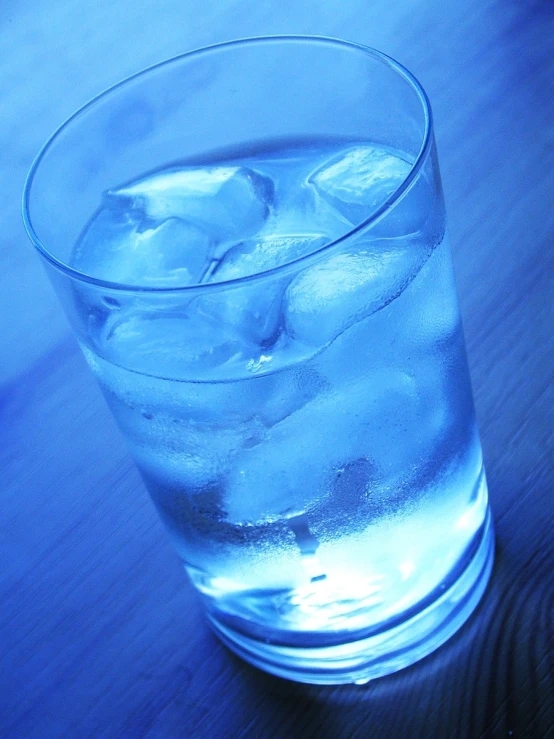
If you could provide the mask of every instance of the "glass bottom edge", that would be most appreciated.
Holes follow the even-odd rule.
[[[390,630],[359,640],[329,647],[284,647],[258,640],[237,632],[222,623],[212,614],[208,614],[209,624],[224,644],[245,661],[271,674],[294,681],[320,685],[365,684],[371,680],[400,670],[420,660],[435,650],[457,632],[476,608],[487,586],[494,560],[494,531],[489,511],[483,526],[481,541],[472,559],[455,583],[429,606]]]

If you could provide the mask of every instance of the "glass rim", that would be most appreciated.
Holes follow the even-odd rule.
[[[391,57],[369,46],[332,37],[313,35],[284,34],[247,37],[213,44],[195,49],[159,62],[130,75],[104,90],[75,111],[50,135],[37,154],[30,168],[24,184],[22,203],[22,212],[24,227],[31,242],[47,262],[69,277],[101,288],[114,291],[171,294],[184,292],[211,291],[259,280],[264,280],[282,272],[289,271],[293,266],[313,261],[323,253],[331,250],[355,237],[381,219],[396,203],[417,177],[431,149],[433,124],[430,102],[422,85],[408,69]],[[53,144],[66,129],[99,102],[128,84],[161,68],[226,48],[261,45],[274,42],[295,43],[313,43],[328,47],[333,46],[362,53],[387,66],[403,78],[416,93],[422,106],[424,118],[424,130],[420,147],[408,173],[400,184],[370,216],[340,236],[326,243],[312,252],[267,270],[225,281],[177,286],[152,286],[127,284],[101,279],[80,271],[54,255],[43,243],[34,227],[30,213],[31,192],[35,176],[45,156]]]

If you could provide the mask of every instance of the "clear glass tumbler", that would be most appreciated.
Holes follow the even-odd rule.
[[[255,665],[280,676],[312,683],[362,683],[415,662],[449,638],[471,614],[484,590],[492,567],[493,539],[485,479],[445,225],[445,216],[428,99],[415,78],[391,58],[359,45],[315,37],[271,37],[230,42],[180,56],[131,77],[84,106],[53,135],[36,158],[24,190],[24,219],[87,359],[122,430],[152,498],[218,635],[231,649]]]

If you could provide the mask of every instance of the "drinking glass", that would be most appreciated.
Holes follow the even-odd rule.
[[[362,683],[415,662],[447,640],[471,614],[484,591],[493,563],[493,532],[449,248],[429,101],[422,87],[406,69],[380,52],[341,40],[290,36],[237,40],[185,54],[145,70],[108,90],[72,116],[46,143],[31,169],[24,192],[24,221],[74,330],[215,632],[237,655],[274,674],[309,683]]]

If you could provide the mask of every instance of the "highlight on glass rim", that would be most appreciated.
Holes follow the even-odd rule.
[[[412,664],[442,644],[470,617],[486,586],[492,565],[493,538],[486,484],[450,254],[429,101],[419,83],[404,67],[377,51],[344,41],[312,37],[268,37],[231,42],[179,56],[132,77],[90,102],[59,129],[41,151],[28,178],[23,204],[26,226],[157,509],[216,633],[239,656],[268,672],[297,681],[320,684],[362,683]]]

